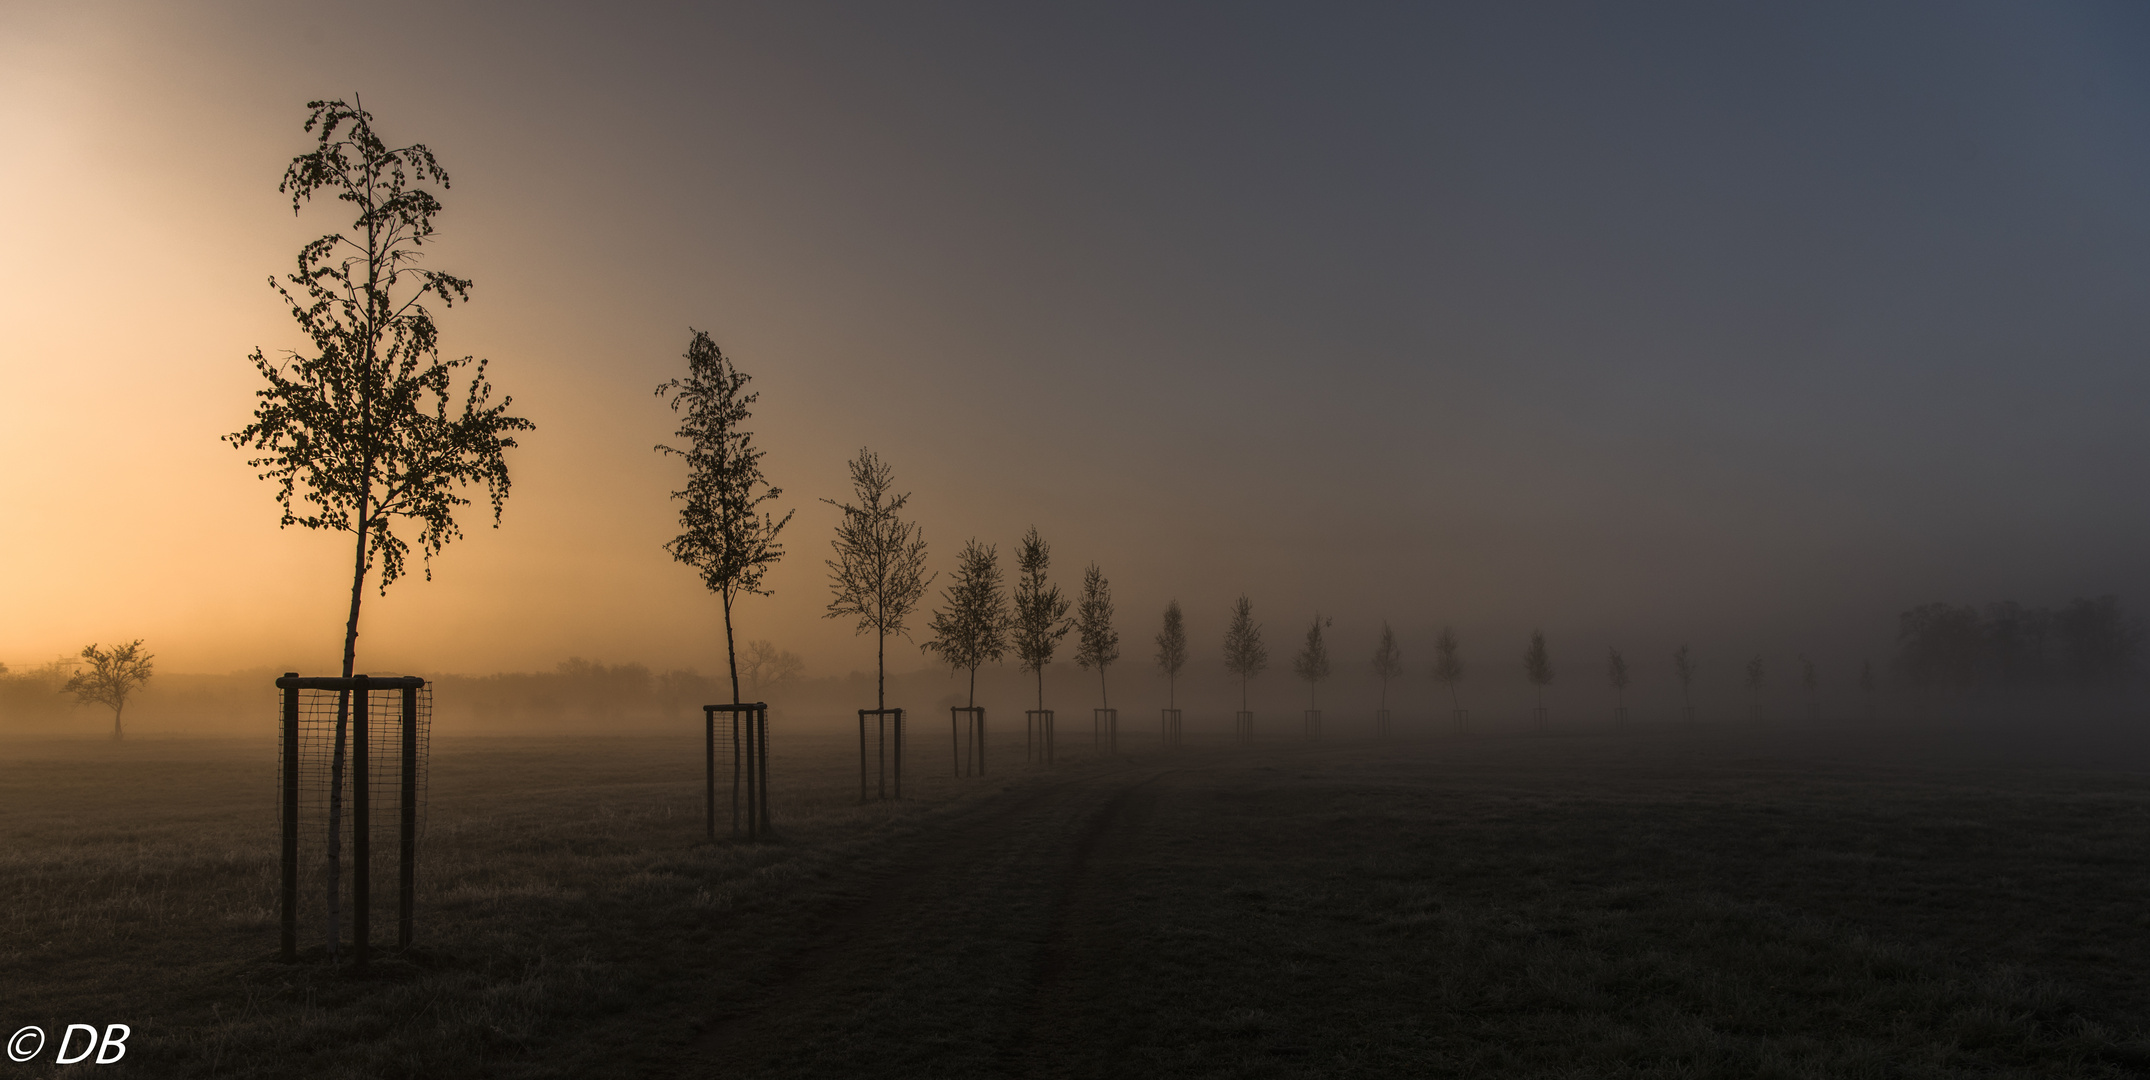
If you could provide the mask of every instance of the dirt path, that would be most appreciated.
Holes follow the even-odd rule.
[[[808,942],[773,963],[750,995],[717,1005],[722,1010],[695,1045],[682,1073],[730,1077],[1054,1075],[1095,1051],[1098,1036],[1090,1029],[1109,1011],[1099,985],[1110,978],[1116,895],[1126,882],[1124,864],[1140,848],[1160,791],[1188,770],[1138,765],[1091,766],[1066,779],[1033,782],[977,803],[958,818],[912,840],[887,871],[858,890],[860,900],[824,919]]]

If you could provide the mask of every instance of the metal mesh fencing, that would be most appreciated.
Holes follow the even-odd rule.
[[[431,689],[415,679],[370,679],[363,697],[354,687],[358,680],[287,678],[278,680],[283,717],[281,815],[284,828],[284,952],[293,955],[298,937],[326,946],[331,954],[381,938],[392,912],[399,944],[409,944],[412,932],[416,863],[426,817],[432,706]]]

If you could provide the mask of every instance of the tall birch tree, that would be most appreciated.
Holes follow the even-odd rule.
[[[953,669],[969,672],[968,707],[975,707],[976,670],[984,663],[1000,661],[1007,650],[1010,620],[996,548],[969,539],[960,555],[954,580],[944,590],[942,607],[934,613],[929,626],[933,636],[922,647],[938,654]]]
[[[706,332],[690,328],[687,377],[662,383],[655,390],[682,419],[674,435],[684,445],[657,444],[658,453],[684,458],[688,468],[687,486],[671,494],[680,504],[680,533],[664,546],[674,559],[697,570],[707,588],[721,599],[727,662],[734,705],[741,702],[740,665],[735,641],[734,603],[742,595],[770,595],[761,582],[784,552],[776,538],[793,515],[788,510],[781,519],[760,508],[783,495],[781,489],[769,485],[760,465],[763,455],[744,426],[759,395],[744,389],[752,378],[737,368]]]
[[[1071,629],[1072,624],[1067,617],[1070,603],[1046,577],[1050,564],[1050,548],[1033,525],[1022,539],[1017,556],[1018,577],[1014,592],[1014,645],[1024,671],[1036,675],[1038,711],[1043,711],[1042,675],[1044,667],[1051,663],[1059,643]]]
[[[497,528],[511,486],[505,455],[534,424],[508,413],[512,397],[493,404],[484,360],[441,358],[430,302],[446,309],[468,299],[472,281],[418,265],[442,207],[428,183],[447,189],[450,179],[424,143],[394,149],[373,130],[373,116],[354,101],[312,100],[304,130],[316,136],[316,148],[290,162],[277,190],[290,196],[295,217],[318,195],[331,196],[353,215],[350,225],[322,235],[299,249],[295,274],[269,280],[311,345],[272,364],[258,347],[248,358],[263,379],[252,422],[222,440],[260,455],[247,460],[261,479],[276,481],[280,525],[353,534],[353,566],[340,673],[353,676],[364,590],[377,565],[380,594],[404,574],[411,543],[394,531],[396,518],[412,523],[428,581],[431,558],[462,533],[454,512],[471,501],[460,493],[468,487],[484,487]],[[344,776],[351,701],[340,692],[330,760],[325,918],[329,952],[338,953]]]
[[[1113,626],[1114,611],[1109,582],[1094,562],[1086,567],[1082,592],[1076,611],[1077,650],[1075,656],[1078,666],[1086,670],[1094,669],[1099,674],[1102,706],[1110,708],[1106,669],[1119,658],[1119,634]]]
[[[893,492],[893,469],[870,449],[862,448],[849,465],[857,504],[821,500],[842,512],[832,544],[836,557],[827,560],[833,596],[824,618],[856,617],[856,634],[874,633],[877,641],[877,708],[885,708],[885,644],[888,636],[908,636],[907,621],[933,578],[926,570],[926,543],[919,525],[900,516],[911,494]]]
[[[1268,655],[1261,637],[1261,627],[1251,618],[1251,602],[1243,593],[1235,603],[1232,617],[1224,641],[1224,653],[1227,671],[1240,677],[1242,684],[1242,712],[1247,711],[1248,681],[1266,669]]]
[[[1155,640],[1158,647],[1156,658],[1160,670],[1168,676],[1168,708],[1176,708],[1176,676],[1182,670],[1187,659],[1187,638],[1181,606],[1174,600],[1170,601],[1163,615],[1162,627]]]
[[[1323,630],[1334,621],[1325,620],[1316,612],[1299,653],[1294,657],[1293,672],[1310,685],[1310,709],[1318,709],[1318,685],[1331,675],[1331,666]]]
[[[1404,667],[1401,651],[1390,624],[1384,619],[1381,635],[1372,659],[1372,666],[1381,686],[1380,709],[1387,710],[1386,697],[1389,683],[1403,673]]]

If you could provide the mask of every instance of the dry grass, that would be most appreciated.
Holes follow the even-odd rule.
[[[136,1032],[118,1076],[852,1075],[1289,1076],[2137,1076],[2150,1067],[2141,972],[2150,961],[2150,780],[2114,772],[1860,763],[1690,732],[1616,738],[1445,740],[1374,751],[1366,745],[1138,755],[957,784],[915,754],[905,804],[856,805],[856,745],[841,738],[779,740],[774,772],[779,843],[702,843],[697,748],[690,739],[445,740],[437,747],[420,906],[422,948],[359,980],[320,964],[276,964],[274,750],[236,743],[16,743],[0,767],[0,1024],[131,1023]]]

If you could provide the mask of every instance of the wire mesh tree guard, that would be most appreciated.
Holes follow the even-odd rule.
[[[1175,708],[1164,708],[1162,712],[1162,745],[1168,749],[1181,747],[1182,742],[1182,710]]]
[[[869,760],[874,762],[876,800],[890,798],[889,785],[892,772],[894,798],[901,800],[901,772],[904,738],[904,710],[900,708],[858,709],[861,762],[861,802],[867,802]],[[875,717],[877,753],[870,760],[867,750],[866,729],[868,716]],[[889,769],[891,741],[893,745],[893,769]]]
[[[1320,739],[1323,725],[1322,710],[1318,709],[1304,709],[1305,736],[1308,741],[1316,741]]]
[[[1253,741],[1254,712],[1246,710],[1242,710],[1235,713],[1235,734],[1237,741],[1243,744],[1249,744]]]
[[[985,744],[986,720],[984,707],[971,706],[951,707],[952,748],[954,755],[954,776],[963,777],[985,775]]]
[[[373,875],[372,810],[376,793],[394,793],[398,806],[397,877],[398,948],[409,948],[414,938],[417,843],[422,829],[430,740],[431,694],[422,677],[300,677],[294,671],[274,681],[282,693],[280,954],[285,961],[296,961],[302,900],[302,851],[313,847],[308,837],[320,837],[319,894],[324,898],[324,945],[331,961],[340,956],[342,850],[346,834],[351,845],[350,922],[353,967],[364,970],[371,955],[371,887]],[[346,815],[343,805],[347,767],[351,805]]]
[[[1392,733],[1391,720],[1391,710],[1384,708],[1376,710],[1376,736],[1380,739],[1389,739]]]
[[[1117,754],[1117,708],[1104,707],[1093,709],[1093,749],[1103,748],[1108,754]]]
[[[1035,761],[1050,765],[1055,759],[1054,711],[1049,709],[1026,710],[1026,761]]]
[[[716,796],[719,746],[728,741],[732,776],[731,792],[732,834],[752,840],[761,839],[770,833],[767,774],[768,734],[768,706],[764,702],[705,705],[705,796],[708,839],[716,839]],[[718,714],[725,714],[728,740],[720,740]]]

